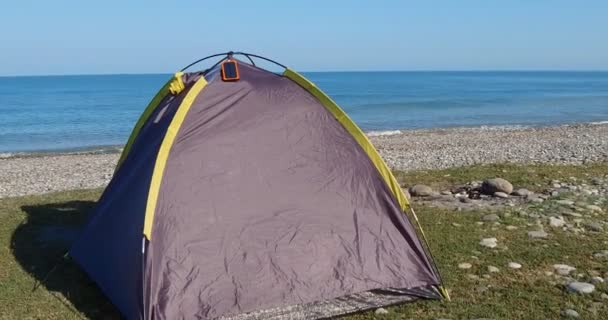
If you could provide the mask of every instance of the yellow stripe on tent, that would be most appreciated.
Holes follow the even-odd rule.
[[[181,78],[183,74],[182,72],[178,72],[166,83],[154,97],[148,105],[138,120],[122,152],[115,170],[115,173],[122,164],[126,158],[131,149],[132,145],[139,134],[143,126],[151,115],[161,102],[169,93],[173,93],[174,90],[172,90],[175,85],[176,80],[183,85],[183,82]]]
[[[161,184],[169,154],[174,142],[176,136],[184,121],[187,114],[196,98],[202,90],[208,83],[202,75],[192,87],[186,95],[179,106],[168,128],[158,153],[155,164],[147,200],[144,223],[143,235],[149,240],[151,240],[152,227],[159,193]]]
[[[306,90],[319,100],[324,107],[331,113],[352,136],[361,147],[373,163],[383,178],[404,212],[409,208],[409,203],[396,179],[384,161],[380,156],[377,151],[367,137],[361,130],[336,103],[311,82],[300,74],[290,69],[285,69],[283,75],[295,82]]]

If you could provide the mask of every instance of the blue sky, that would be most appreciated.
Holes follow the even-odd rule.
[[[523,70],[527,69],[574,70],[608,70],[608,1],[515,0],[505,1],[460,0],[394,1],[317,0],[299,1],[125,1],[112,0],[96,1],[38,1],[3,1],[0,13],[0,75],[53,74],[144,73],[172,72],[199,57],[231,49],[248,51],[270,57],[302,71],[349,70]]]

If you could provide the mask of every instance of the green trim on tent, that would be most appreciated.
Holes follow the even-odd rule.
[[[332,99],[306,78],[300,74],[290,69],[285,69],[283,75],[295,82],[306,90],[319,100],[324,107],[333,115],[351,135],[361,147],[368,156],[382,177],[397,200],[401,208],[404,212],[410,207],[409,203],[398,182],[388,167],[375,148],[364,133]]]
[[[126,158],[134,142],[143,126],[148,120],[151,115],[162,101],[170,94],[177,94],[184,89],[184,85],[182,77],[184,72],[177,72],[158,92],[150,102],[138,120],[130,135],[117,164],[115,171],[116,172]]]
[[[146,205],[143,234],[149,240],[151,240],[152,226],[161,184],[169,154],[179,130],[185,119],[188,112],[194,101],[207,84],[206,80],[202,75],[188,92],[179,106],[168,128],[160,148],[156,159]]]
[[[135,126],[130,135],[117,164],[115,171],[116,172],[122,164],[126,158],[134,142],[143,126],[154,111],[160,103],[170,92],[170,87],[175,78],[173,76],[158,92],[151,101],[146,108],[138,120]]]
[[[336,119],[345,128],[361,147],[375,166],[396,199],[402,211],[406,213],[409,209],[412,214],[428,250],[434,268],[440,279],[440,284],[438,287],[441,294],[445,299],[450,300],[449,294],[443,285],[439,271],[430,252],[430,247],[426,236],[417,216],[411,207],[408,200],[398,182],[385,162],[381,157],[378,152],[365,134],[335,102],[313,83],[300,74],[286,67],[283,75],[295,82],[315,97]]]

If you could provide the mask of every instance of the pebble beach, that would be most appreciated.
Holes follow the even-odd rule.
[[[370,134],[370,139],[391,168],[405,171],[444,168],[493,163],[514,163],[527,164],[540,163],[563,164],[579,164],[608,161],[608,123],[600,123],[535,128],[495,127],[432,129],[403,130],[392,132],[388,135]],[[119,153],[51,153],[49,154],[7,154],[0,156],[0,198],[53,192],[58,191],[103,187],[110,181]]]

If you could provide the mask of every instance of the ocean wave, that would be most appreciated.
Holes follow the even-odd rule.
[[[591,122],[588,124],[595,125],[601,125],[608,124],[608,119],[607,121],[603,121]]]
[[[402,131],[400,130],[386,130],[384,131],[370,131],[366,133],[368,137],[386,136],[397,135],[402,133]]]

